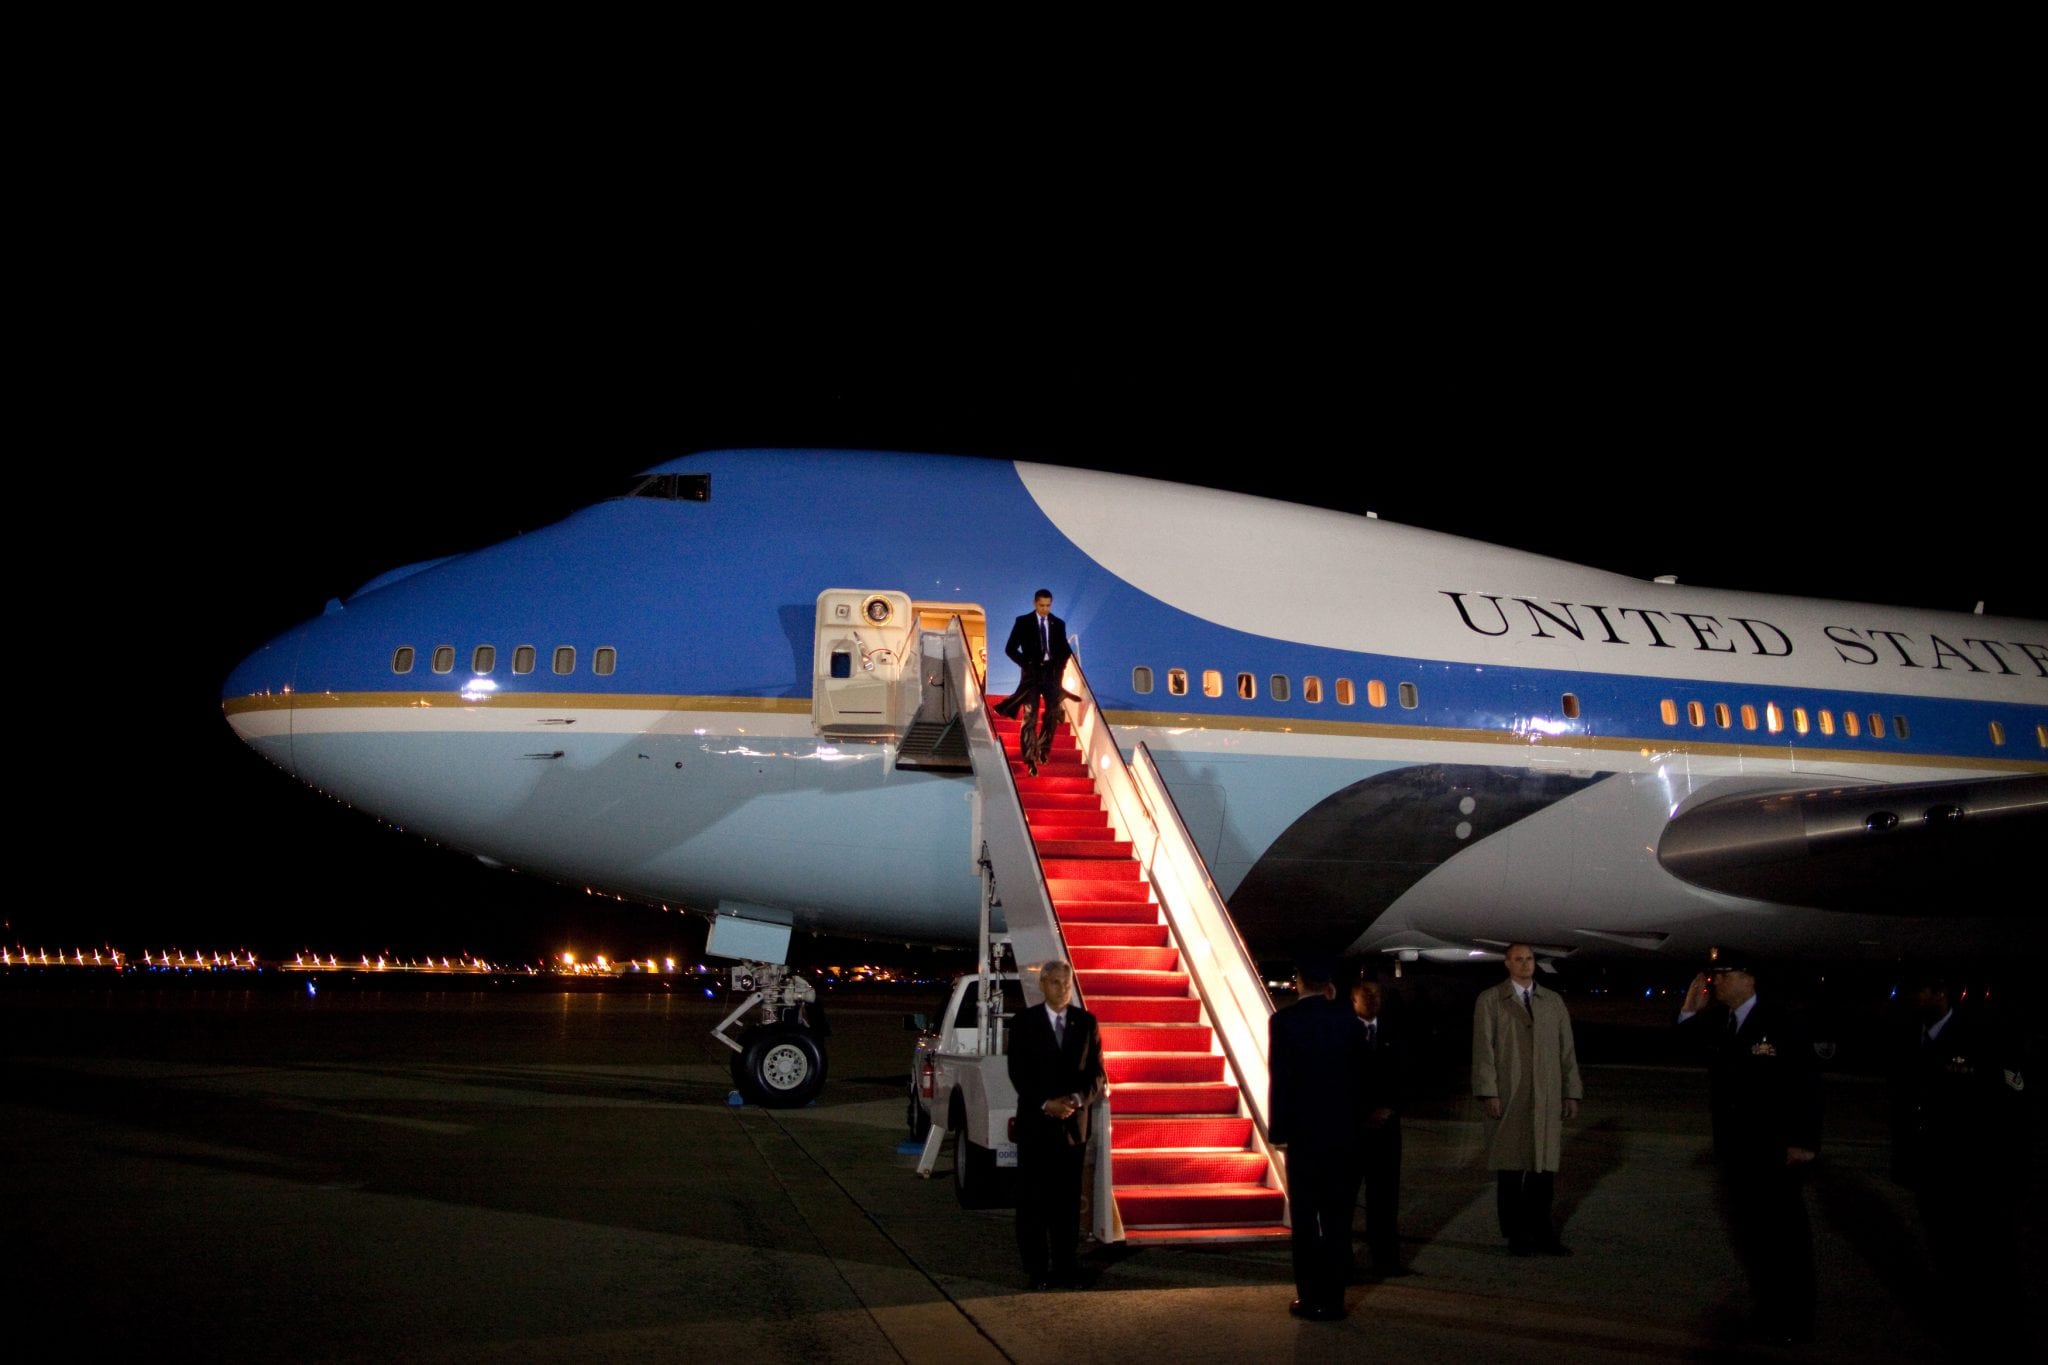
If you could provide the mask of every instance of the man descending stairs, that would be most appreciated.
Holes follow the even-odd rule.
[[[1007,754],[1086,1007],[1101,1023],[1106,1068],[1112,1091],[1113,1192],[1128,1241],[1215,1242],[1285,1237],[1284,1198],[1267,1156],[1254,1146],[1250,1111],[1212,1038],[1212,1029],[1129,842],[1118,839],[1069,726],[1061,719],[1052,731],[1045,761],[1029,772],[1019,747],[1019,722],[991,717]]]

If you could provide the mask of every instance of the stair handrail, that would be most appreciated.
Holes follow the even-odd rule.
[[[1269,1020],[1274,1008],[1260,974],[1147,748],[1140,742],[1127,763],[1075,657],[1062,684],[1075,700],[1072,720],[1090,771],[1098,777],[1114,818],[1149,879],[1192,982],[1203,1003],[1218,1042],[1233,1071],[1254,1124],[1256,1149],[1269,1156]],[[1268,1162],[1275,1180],[1284,1188],[1284,1173],[1276,1162]]]
[[[977,876],[985,857],[998,886],[1005,927],[1012,944],[1027,1005],[1042,1003],[1035,966],[1054,957],[1071,961],[1054,914],[1050,892],[1030,834],[1008,756],[990,721],[983,682],[974,664],[961,616],[954,614],[946,628],[944,657],[949,683],[954,686],[976,786],[970,854]]]

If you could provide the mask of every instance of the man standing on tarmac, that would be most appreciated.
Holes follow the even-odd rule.
[[[1472,1089],[1492,1124],[1488,1136],[1488,1163],[1497,1179],[1497,1208],[1501,1231],[1514,1255],[1570,1255],[1558,1236],[1552,1213],[1555,1173],[1560,1167],[1563,1124],[1576,1118],[1583,1093],[1570,1016],[1560,996],[1535,984],[1536,957],[1530,944],[1514,943],[1505,952],[1508,980],[1481,993],[1475,1002],[1472,1045]]]
[[[1274,1146],[1284,1147],[1291,1220],[1292,1257],[1297,1296],[1290,1306],[1291,1314],[1314,1321],[1335,1321],[1347,1315],[1343,1297],[1352,1261],[1352,1218],[1356,1195],[1352,1149],[1356,1118],[1356,1082],[1362,1068],[1365,1035],[1348,1004],[1337,1001],[1333,981],[1336,964],[1328,957],[1305,953],[1296,963],[1297,1002],[1272,1014],[1269,1021],[1269,1139]]]
[[[1106,1090],[1099,1025],[1094,1015],[1073,1003],[1073,968],[1063,960],[1050,960],[1040,966],[1039,983],[1044,1005],[1019,1012],[1012,1030],[1006,1066],[1017,1097],[1018,1194],[1015,1230],[1030,1290],[1085,1287],[1076,1256],[1080,1230],[1081,1185],[1090,1107]]]
[[[2018,1227],[2024,1200],[2014,1194],[2027,1188],[2028,1119],[2019,1041],[1980,1003],[1968,999],[1944,974],[1922,970],[1908,976],[1903,1000],[1907,1013],[1892,1056],[1892,1167],[1895,1178],[1914,1191],[1933,1270],[1932,1289],[1962,1353],[1992,1356],[2011,1324],[2012,1306],[2024,1301],[2026,1290],[2017,1271],[2023,1262]]]
[[[1714,1153],[1719,1171],[1719,1195],[1735,1250],[1749,1277],[1752,1293],[1751,1333],[1770,1342],[1784,1344],[1812,1339],[1816,1292],[1811,1226],[1805,1201],[1804,1176],[1820,1147],[1821,1105],[1816,1060],[1809,1035],[1797,1016],[1775,997],[1766,1002],[1757,991],[1757,959],[1725,948],[1710,969],[1693,977],[1683,1002],[1678,1026],[1698,1042],[1707,1055]]]

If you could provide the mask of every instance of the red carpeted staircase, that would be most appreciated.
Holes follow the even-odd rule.
[[[990,716],[1004,746],[1073,964],[1082,1004],[1100,1020],[1111,1096],[1114,1195],[1128,1241],[1228,1241],[1284,1237],[1284,1197],[1264,1155],[1252,1145],[1252,1120],[1221,1052],[1212,1045],[1211,1028],[1128,841],[1119,841],[1073,736],[1064,721],[1055,730],[1047,761],[1032,775],[1020,759],[1018,722]]]

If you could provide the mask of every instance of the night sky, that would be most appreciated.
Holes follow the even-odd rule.
[[[1868,269],[1895,239],[1745,238],[1709,257],[1671,238],[1554,240],[1561,250],[1378,261],[1335,231],[1183,240],[1154,258],[1124,236],[1082,270],[1011,273],[959,247],[912,267],[853,258],[643,259],[644,236],[613,259],[533,233],[472,242],[450,227],[413,239],[399,225],[382,235],[319,234],[317,260],[282,245],[210,244],[174,276],[154,257],[101,286],[66,338],[98,349],[62,491],[78,529],[31,556],[59,586],[32,652],[61,666],[17,700],[67,703],[26,721],[39,735],[42,847],[75,851],[9,914],[9,940],[31,946],[203,947],[537,958],[569,948],[618,956],[695,950],[702,926],[481,867],[307,791],[235,742],[219,712],[219,685],[240,656],[389,567],[487,545],[619,491],[633,470],[693,450],[732,445],[835,445],[1024,458],[1168,477],[1363,512],[1648,577],[1712,585],[2048,618],[2039,554],[2040,437],[2019,358],[1985,329],[1983,295],[1999,250],[1873,290]]]

